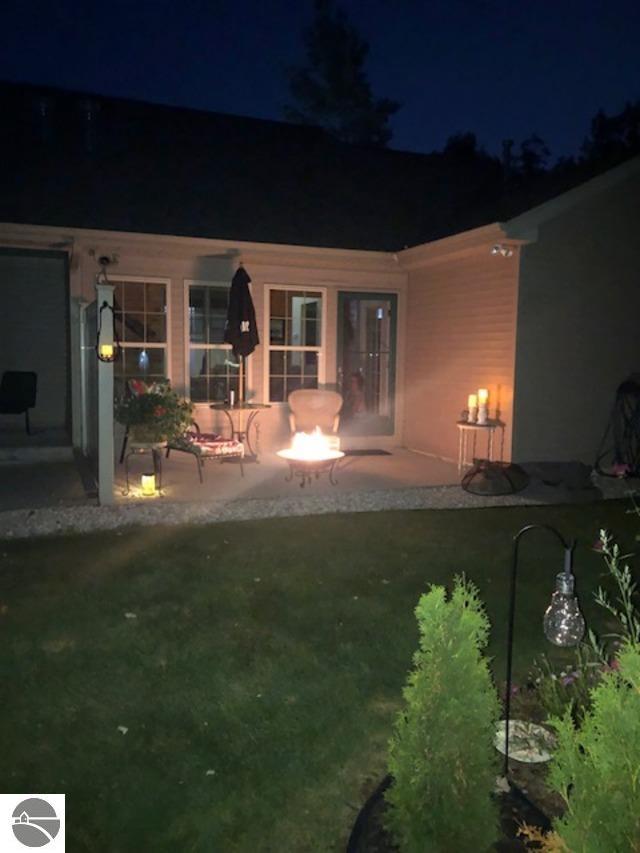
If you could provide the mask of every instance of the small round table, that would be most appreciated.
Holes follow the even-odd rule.
[[[251,430],[252,424],[256,430],[254,422],[261,411],[272,407],[268,404],[249,402],[236,402],[233,406],[228,403],[216,403],[209,405],[213,411],[223,411],[228,419],[231,431],[231,439],[236,439],[246,444],[250,456],[257,462],[258,455],[251,442]]]
[[[501,430],[500,461],[503,455],[504,435],[504,423],[498,420],[487,420],[486,424],[472,423],[462,420],[456,422],[459,431],[458,452],[458,473],[462,472],[463,468],[473,464],[473,459],[476,454],[476,444],[478,435],[484,433],[487,435],[487,459],[492,462],[493,456],[494,434],[497,428]],[[469,440],[470,435],[472,438],[472,458],[468,460]]]

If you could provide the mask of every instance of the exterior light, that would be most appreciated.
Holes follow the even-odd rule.
[[[148,497],[155,496],[156,490],[156,482],[155,473],[146,473],[141,475],[141,491],[143,496]]]
[[[544,632],[547,639],[552,643],[561,647],[569,647],[577,645],[583,638],[585,631],[585,621],[579,608],[578,602],[574,592],[575,580],[570,567],[571,552],[568,551],[569,568],[556,576],[556,589],[552,596],[551,602],[544,615]]]
[[[508,781],[509,737],[510,709],[512,686],[512,665],[519,542],[523,535],[531,530],[540,529],[546,530],[556,537],[564,549],[564,570],[556,576],[556,588],[552,596],[551,602],[544,615],[543,620],[544,633],[548,640],[558,646],[564,647],[575,646],[581,641],[585,631],[585,622],[579,608],[578,601],[575,595],[575,580],[572,571],[572,556],[575,543],[568,543],[556,529],[550,526],[533,524],[524,527],[515,535],[511,571],[511,578],[508,623],[504,736],[504,754],[503,775]]]
[[[105,299],[99,309],[97,320],[96,347],[95,346],[97,356],[100,361],[108,363],[114,362],[120,354],[121,348],[116,331],[114,309]],[[96,279],[96,284],[110,284],[106,272],[107,267],[112,261],[109,257],[103,256],[98,260],[101,266],[101,270]],[[102,340],[103,333],[102,329],[103,317],[103,313],[106,309],[111,312],[111,326],[107,328],[106,341]]]

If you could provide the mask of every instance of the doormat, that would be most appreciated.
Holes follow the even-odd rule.
[[[357,449],[353,450],[344,450],[345,456],[381,456],[392,455],[391,452],[385,450],[379,449],[366,449],[362,450]]]

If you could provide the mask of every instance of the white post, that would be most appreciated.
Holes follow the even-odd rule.
[[[98,361],[97,403],[98,407],[98,500],[100,505],[112,504],[114,500],[114,394],[113,363]],[[100,329],[100,342],[108,344],[113,343],[113,316],[112,312],[114,287],[108,284],[96,283],[97,313],[97,324]],[[105,304],[110,307],[101,311]]]

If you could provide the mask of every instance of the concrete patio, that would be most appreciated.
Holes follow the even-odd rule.
[[[180,502],[251,499],[292,498],[299,500],[341,493],[451,485],[460,483],[456,464],[397,447],[390,455],[346,456],[335,466],[334,475],[337,485],[332,485],[325,472],[301,489],[298,477],[287,483],[288,465],[274,453],[263,453],[257,463],[248,460],[244,465],[244,478],[237,460],[224,461],[208,460],[204,466],[204,483],[199,482],[195,459],[188,453],[171,452],[169,459],[162,458],[162,496],[165,501]],[[120,504],[140,497],[140,475],[152,469],[149,456],[131,456],[130,461],[130,495],[126,495],[125,469],[123,465],[116,465],[116,499]]]

